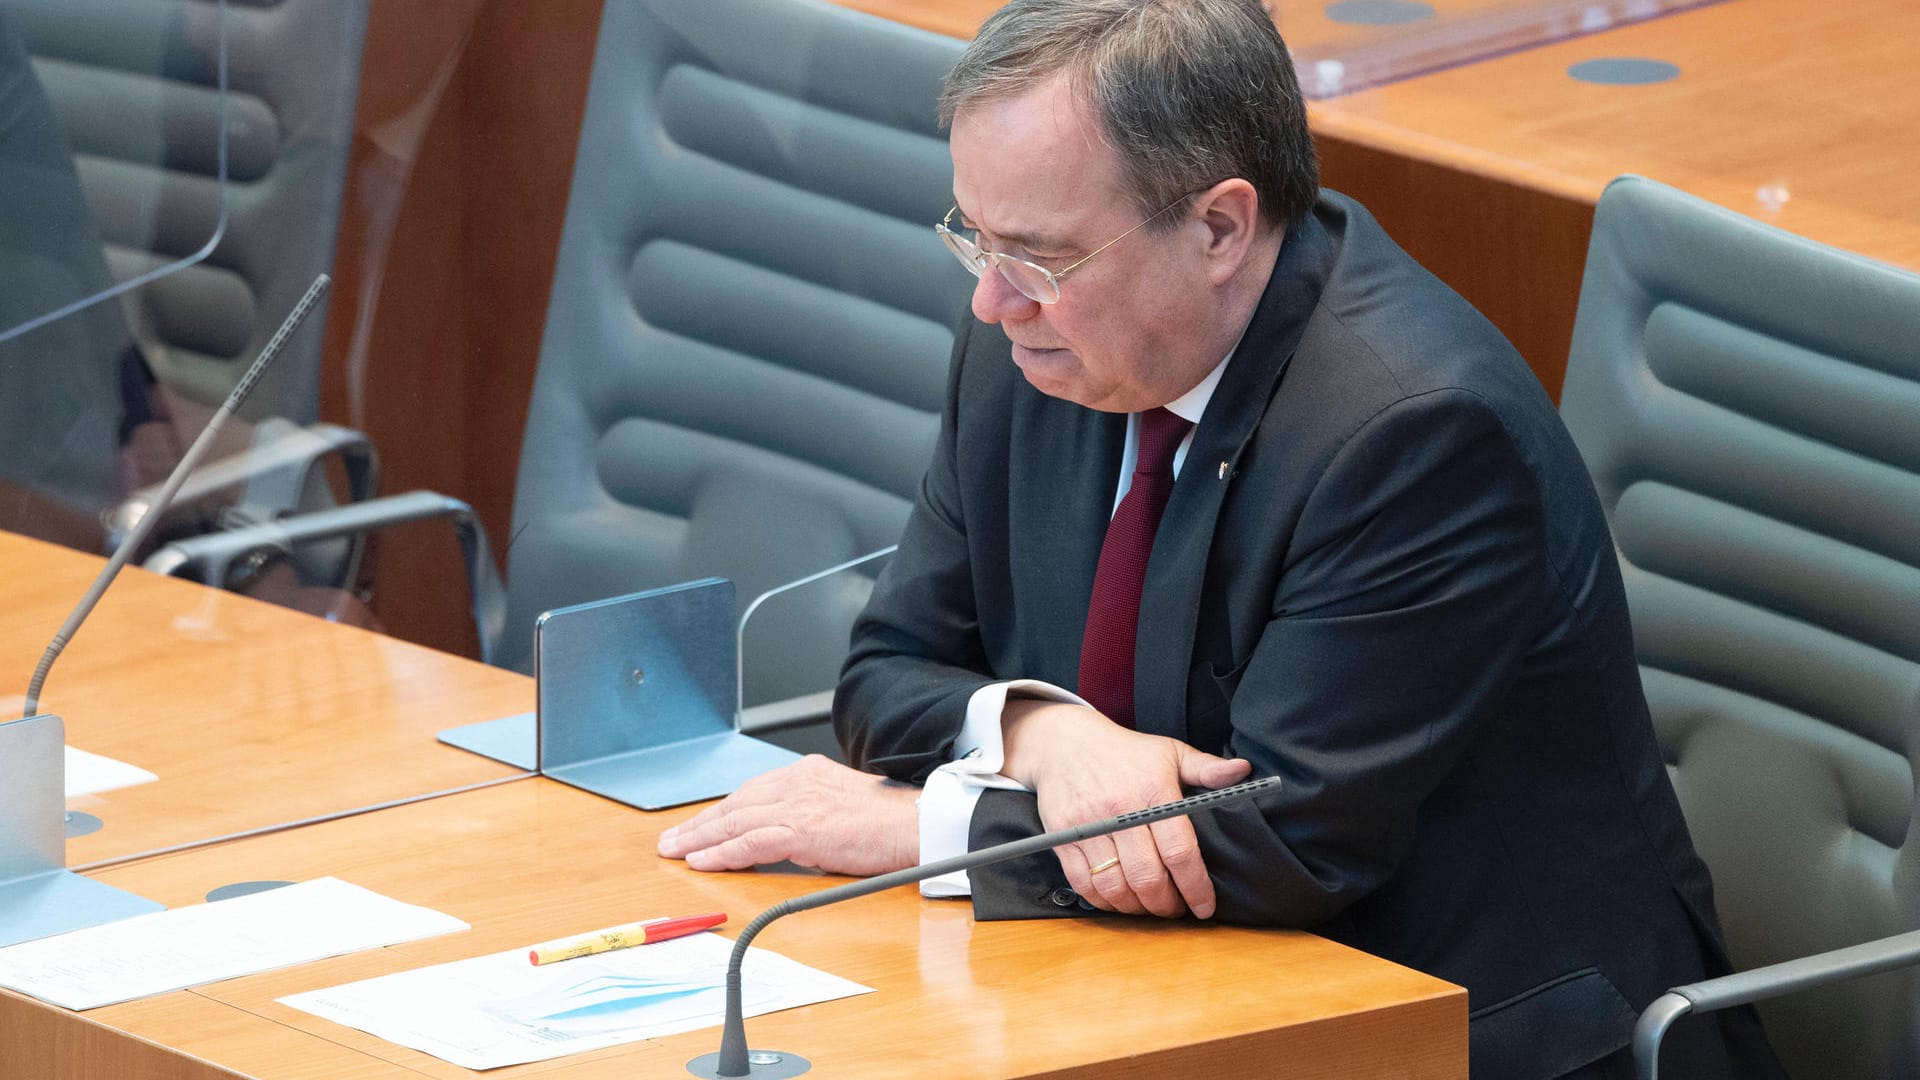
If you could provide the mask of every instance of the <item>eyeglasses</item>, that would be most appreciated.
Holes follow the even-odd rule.
[[[1152,214],[1133,227],[1061,270],[1053,271],[1025,259],[1003,253],[984,250],[970,237],[951,230],[949,224],[957,212],[957,205],[935,227],[935,231],[955,257],[978,279],[991,267],[997,269],[1004,279],[1024,296],[1041,304],[1054,304],[1061,298],[1061,280],[1094,257],[1182,203],[1190,196],[1189,192]]]

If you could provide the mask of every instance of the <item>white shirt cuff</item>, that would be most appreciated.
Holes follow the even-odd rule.
[[[1086,705],[1083,699],[1059,687],[1040,680],[1023,679],[984,685],[970,697],[962,730],[954,746],[955,759],[931,773],[919,799],[920,863],[925,864],[967,852],[971,818],[981,792],[987,789],[1030,790],[999,772],[1004,760],[1002,716],[1007,698],[1016,692],[1019,696]],[[971,896],[970,882],[965,871],[955,871],[921,882],[921,895],[932,898]]]

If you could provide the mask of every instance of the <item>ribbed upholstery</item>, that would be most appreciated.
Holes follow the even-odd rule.
[[[533,616],[551,607],[712,574],[734,579],[742,606],[762,590],[895,542],[932,451],[954,322],[973,284],[931,232],[951,201],[951,169],[934,110],[939,84],[962,44],[815,0],[609,0],[604,14],[518,479],[504,663],[526,665]],[[870,588],[872,566],[783,597],[757,615],[747,640],[749,703],[830,688],[846,648],[848,627]]]
[[[124,297],[130,325],[160,379],[209,405],[220,401],[316,274],[331,267],[357,90],[367,0],[229,0],[229,230],[208,259]],[[193,253],[212,236],[218,218],[217,3],[213,0],[0,0],[0,6],[34,54],[33,68],[72,146],[81,181],[115,278],[120,281]],[[306,423],[317,418],[321,334],[294,337],[248,404],[249,416],[278,415]]]
[[[1632,608],[1639,658],[1660,739],[1698,848],[1710,867],[1736,967],[1748,968],[1920,927],[1920,839],[1914,828],[1916,743],[1920,741],[1920,278],[1797,238],[1638,177],[1609,186],[1597,213],[1561,408],[1610,512]],[[1761,1005],[1773,1044],[1798,1080],[1920,1075],[1920,982],[1905,970]]]

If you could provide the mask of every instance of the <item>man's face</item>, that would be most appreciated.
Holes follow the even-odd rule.
[[[1043,393],[1104,411],[1133,412],[1166,404],[1192,388],[1225,354],[1206,356],[1210,338],[1201,325],[1214,314],[1202,260],[1207,226],[1183,214],[1185,207],[1168,213],[1173,229],[1147,227],[1117,242],[1062,279],[1059,302],[1045,306],[1018,293],[995,269],[983,274],[973,293],[972,312],[983,322],[1000,324],[1013,343],[1012,358],[1029,382]],[[1118,158],[1103,142],[1098,122],[1058,78],[1020,95],[974,103],[957,114],[950,129],[955,196],[963,223],[974,230],[983,249],[1016,255],[1058,272],[1141,223],[1142,214],[1126,192]]]

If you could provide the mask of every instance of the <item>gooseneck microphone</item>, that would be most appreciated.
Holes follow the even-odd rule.
[[[26,694],[24,716],[31,717],[38,712],[39,697],[50,668],[127,561],[144,542],[184,482],[211,446],[214,437],[256,384],[260,376],[329,285],[330,277],[323,273],[316,278],[176,466],[146,512],[117,547],[93,583],[54,636],[35,669]]]
[[[755,1052],[772,1058],[769,1067],[756,1072],[746,1042],[743,1016],[741,966],[750,941],[768,924],[782,916],[924,880],[958,870],[968,870],[1165,819],[1238,803],[1278,789],[1283,781],[1278,777],[1266,777],[1081,825],[1053,831],[826,889],[783,901],[763,911],[747,924],[734,942],[726,978],[726,1004],[721,1049],[716,1053],[702,1055],[687,1063],[688,1072],[703,1078],[791,1077],[810,1067],[794,1055],[777,1052]]]

